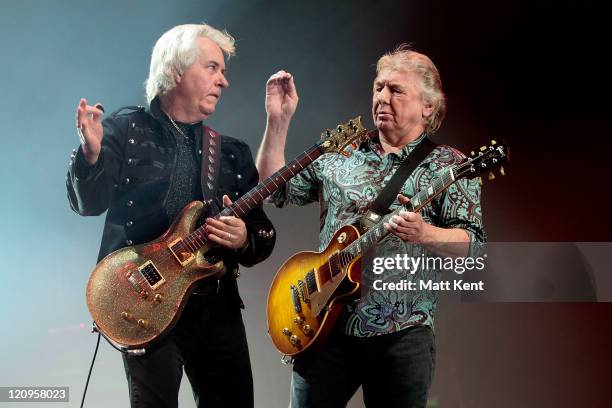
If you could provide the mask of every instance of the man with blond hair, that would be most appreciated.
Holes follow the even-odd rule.
[[[119,248],[148,242],[163,234],[187,204],[195,200],[207,200],[214,208],[209,215],[213,215],[256,185],[258,176],[249,148],[244,142],[217,133],[202,123],[213,114],[223,90],[230,86],[226,78],[225,59],[234,53],[234,39],[228,34],[206,25],[189,24],[175,27],[163,34],[154,47],[146,87],[148,109],[141,107],[122,108],[102,121],[103,107],[99,104],[91,106],[82,98],[77,109],[77,131],[81,140],[80,148],[74,152],[67,179],[68,197],[73,210],[82,215],[98,215],[108,210],[98,259]],[[273,249],[275,235],[272,225],[261,208],[256,208],[242,219],[234,217],[206,218],[208,239],[219,246],[208,254],[211,262],[224,261],[226,272],[220,279],[205,279],[194,289],[177,324],[162,340],[148,348],[144,355],[123,354],[132,407],[177,407],[179,386],[184,368],[191,384],[198,407],[253,407],[253,384],[246,335],[240,309],[243,305],[237,290],[238,264],[251,266],[267,258]]]
[[[433,323],[437,296],[431,291],[384,291],[366,290],[373,277],[372,267],[364,262],[362,268],[362,296],[348,305],[334,332],[320,349],[299,355],[294,360],[290,404],[292,408],[312,407],[321,408],[344,407],[361,384],[367,407],[425,407],[435,361]],[[319,201],[321,209],[320,250],[326,248],[335,232],[344,225],[357,223],[403,162],[440,127],[446,107],[438,71],[429,57],[403,45],[379,59],[373,84],[372,115],[377,130],[349,156],[324,154],[273,195],[274,203],[280,207],[287,203],[299,205]],[[399,255],[419,256],[423,248],[447,256],[465,256],[468,243],[485,241],[485,235],[482,227],[479,184],[475,181],[460,180],[417,213],[403,211],[389,220],[385,227],[392,233],[378,243],[368,258],[395,258]],[[266,95],[267,125],[257,159],[257,167],[263,180],[285,164],[284,151],[288,126],[297,106],[298,96],[291,74],[281,71],[269,78]],[[452,147],[431,145],[431,150],[405,181],[390,209],[396,208],[430,183],[434,175],[444,167],[458,163],[464,156]],[[385,280],[395,282],[407,278],[407,271],[393,266],[384,271]],[[428,279],[430,271],[419,270],[413,280]]]

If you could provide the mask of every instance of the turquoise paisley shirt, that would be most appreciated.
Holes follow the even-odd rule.
[[[353,151],[349,157],[337,154],[325,153],[273,194],[272,200],[279,207],[287,204],[304,205],[313,202],[320,202],[320,251],[324,250],[337,230],[343,226],[356,223],[368,210],[368,206],[378,195],[402,162],[427,135],[423,134],[416,140],[408,144],[398,153],[384,154],[377,137],[370,138]],[[437,301],[437,293],[429,290],[410,291],[406,290],[388,291],[364,290],[360,298],[347,305],[339,324],[346,334],[361,337],[368,337],[395,332],[416,325],[432,325]],[[460,179],[421,210],[421,215],[426,222],[444,228],[460,228],[465,230],[473,243],[485,241],[480,201],[481,189],[477,180]],[[456,164],[466,158],[461,152],[448,146],[439,145],[417,167],[403,185],[401,193],[408,197],[427,187],[442,168]],[[393,234],[389,234],[364,258],[383,257],[395,258],[397,254],[417,257],[422,250],[418,245],[405,243]],[[411,276],[405,269],[385,269],[384,282],[395,282],[403,279],[420,280],[435,279],[436,271],[421,269]],[[362,287],[382,275],[373,275],[371,266],[364,266],[362,262]],[[399,204],[397,200],[391,205],[390,210],[396,209]]]

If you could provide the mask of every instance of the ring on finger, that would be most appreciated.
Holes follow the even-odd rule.
[[[231,241],[232,235],[230,232],[227,232],[227,241]]]

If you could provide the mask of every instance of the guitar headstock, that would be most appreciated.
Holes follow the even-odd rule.
[[[321,133],[321,139],[322,142],[320,146],[324,153],[343,153],[343,150],[350,144],[363,142],[367,136],[367,131],[363,126],[361,122],[361,117],[359,116],[337,126],[333,129],[328,129]]]
[[[509,151],[506,144],[491,140],[490,145],[481,147],[478,152],[472,151],[469,157],[455,169],[455,178],[460,178],[464,177],[469,178],[480,176],[488,172],[488,179],[493,180],[495,176],[493,171],[499,168],[499,172],[502,176],[506,174],[502,165],[507,162],[509,158]]]

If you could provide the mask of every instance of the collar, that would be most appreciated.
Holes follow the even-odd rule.
[[[423,132],[418,138],[413,141],[408,143],[397,153],[388,153],[394,156],[401,161],[405,159],[414,149],[418,144],[428,136],[426,132]],[[376,130],[372,136],[367,139],[368,144],[369,148],[373,151],[382,159],[385,154],[383,150],[381,145],[378,131]]]

